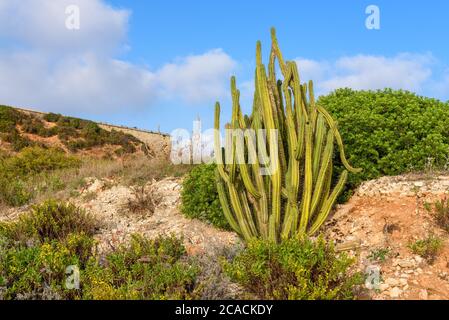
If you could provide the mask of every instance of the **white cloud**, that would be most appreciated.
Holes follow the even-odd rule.
[[[117,45],[125,40],[130,12],[126,10],[113,8],[100,0],[23,0],[19,1],[11,0],[0,0],[0,35],[22,43],[35,49],[60,53],[65,50],[74,53],[89,51],[101,52],[117,49]],[[66,20],[69,16],[66,12],[66,8],[71,5],[79,6],[80,13],[80,30],[69,30],[66,26]]]
[[[228,78],[236,64],[226,53],[219,49],[211,50],[203,54],[179,58],[154,70],[115,58],[115,54],[124,50],[130,11],[113,8],[101,0],[0,0],[0,38],[8,44],[0,49],[0,103],[37,108],[45,110],[63,112],[84,111],[100,113],[117,111],[124,108],[142,108],[164,99],[180,100],[187,103],[200,103],[221,98],[226,92]],[[72,4],[80,6],[80,30],[68,30],[65,25],[65,7]]]
[[[304,59],[300,58],[296,59],[303,81],[311,79],[315,80],[318,92],[322,94],[327,93],[338,88],[350,87],[357,90],[370,89],[382,89],[387,87],[397,89],[411,90],[417,92],[422,92],[432,77],[432,66],[435,61],[431,54],[415,54],[403,53],[392,57],[365,55],[348,56],[340,58],[335,61],[319,61]]]
[[[215,49],[201,55],[194,56],[190,56],[180,59],[174,63],[171,63],[164,66],[155,74],[166,96],[176,93],[186,100],[193,103],[222,97],[227,91],[228,80],[231,72],[236,66],[235,61],[220,49]]]

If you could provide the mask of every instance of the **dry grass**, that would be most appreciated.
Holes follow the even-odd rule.
[[[154,189],[150,186],[150,190],[146,190],[145,186],[137,186],[132,188],[132,197],[128,199],[128,201],[125,208],[128,212],[133,213],[137,213],[143,215],[148,214],[153,215],[157,206],[161,203],[162,197],[156,193]]]
[[[127,186],[142,186],[153,180],[157,181],[167,177],[180,177],[188,173],[193,166],[183,165],[172,165],[168,159],[149,159],[143,155],[132,155],[117,159],[100,159],[92,157],[83,157],[81,165],[77,168],[61,169],[48,172],[31,177],[26,183],[26,188],[32,195],[32,204],[40,203],[50,198],[65,201],[71,198],[80,196],[79,191],[86,185],[87,178],[92,177],[99,179],[109,179],[115,184],[119,184]],[[8,206],[0,203],[0,213],[7,210]],[[139,202],[144,202],[144,199],[140,199]]]

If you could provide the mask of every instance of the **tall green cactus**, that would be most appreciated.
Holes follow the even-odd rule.
[[[315,103],[312,82],[301,84],[297,64],[293,61],[284,61],[276,37],[275,30],[272,28],[272,44],[268,72],[262,62],[261,43],[257,43],[256,57],[255,90],[252,113],[248,116],[242,114],[239,100],[240,94],[233,76],[231,80],[231,87],[233,104],[231,121],[226,126],[225,147],[221,147],[220,130],[220,106],[217,101],[215,113],[215,155],[217,166],[217,187],[223,211],[232,228],[246,240],[259,237],[276,242],[286,238],[299,237],[316,233],[327,218],[338,195],[342,191],[349,172],[357,173],[361,170],[352,168],[346,160],[342,140],[335,123],[325,109]],[[341,161],[347,170],[343,172],[332,190],[331,182],[333,166],[332,159],[335,144],[339,147]],[[284,80],[276,80],[276,60]],[[262,175],[262,168],[271,168],[268,174]]]

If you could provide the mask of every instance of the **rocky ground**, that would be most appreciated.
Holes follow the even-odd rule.
[[[336,242],[337,250],[347,252],[356,258],[356,271],[372,273],[372,283],[361,298],[374,299],[449,299],[449,238],[446,232],[437,226],[423,204],[446,197],[449,189],[449,176],[406,175],[395,177],[386,177],[364,183],[348,203],[338,207],[326,224],[325,233],[326,237]],[[117,185],[113,181],[90,178],[80,197],[72,200],[101,220],[104,224],[96,237],[99,242],[99,253],[112,250],[129,239],[130,235],[136,233],[152,238],[162,235],[174,234],[183,238],[188,252],[193,255],[210,254],[242,244],[233,232],[220,231],[206,223],[183,216],[179,211],[181,180],[173,178],[149,182],[145,187],[145,192],[150,193],[155,201],[154,212],[148,210],[137,213],[128,211],[128,202],[136,197],[133,188]],[[412,253],[408,246],[412,242],[426,237],[431,234],[441,237],[444,242],[443,249],[432,264]],[[11,211],[0,219],[5,220],[15,219],[25,209]],[[382,258],[377,260],[372,256],[377,252],[382,252]]]
[[[424,207],[424,202],[432,203],[436,200],[443,198],[447,195],[449,187],[449,176],[430,177],[421,175],[410,175],[395,177],[386,177],[364,183],[358,190],[355,196],[346,204],[338,207],[332,218],[328,221],[326,234],[328,238],[337,240],[339,250],[347,250],[357,258],[357,269],[375,275],[377,269],[379,273],[378,281],[374,280],[366,298],[377,299],[449,299],[449,271],[448,266],[449,256],[448,235],[435,224],[433,219]],[[421,257],[413,254],[408,246],[412,242],[426,237],[431,234],[442,238],[444,242],[443,248],[433,264],[429,264]],[[385,252],[384,259],[374,259],[373,252]]]
[[[151,182],[145,186],[145,193],[149,193],[156,203],[154,212],[147,210],[140,212],[129,212],[127,202],[134,199],[135,195],[132,188],[118,185],[110,187],[108,181],[101,181],[93,178],[81,194],[90,198],[93,193],[93,199],[86,202],[80,198],[76,200],[79,205],[96,216],[104,224],[97,237],[100,252],[115,249],[118,245],[127,241],[132,234],[140,234],[150,238],[154,238],[160,235],[175,235],[183,238],[187,251],[191,254],[211,253],[218,252],[222,249],[236,244],[240,241],[234,233],[218,230],[210,225],[195,219],[188,219],[179,211],[181,183],[180,179],[170,178]]]

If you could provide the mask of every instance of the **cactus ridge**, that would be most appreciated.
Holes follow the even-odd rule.
[[[343,143],[336,123],[328,112],[315,101],[313,82],[301,83],[298,67],[294,61],[284,61],[274,27],[271,31],[272,41],[268,69],[263,64],[261,42],[257,42],[256,51],[255,90],[251,115],[243,115],[240,104],[240,95],[235,77],[231,77],[232,111],[231,121],[224,127],[233,131],[226,130],[224,148],[221,144],[220,129],[220,105],[217,101],[215,112],[215,158],[217,166],[216,178],[219,197],[223,212],[231,227],[242,237],[248,241],[254,238],[262,238],[277,242],[289,238],[298,238],[316,233],[326,220],[339,194],[344,188],[349,172],[356,173],[361,171],[350,166],[346,158]],[[346,169],[341,174],[336,185],[332,188],[333,155],[337,146],[341,160]],[[282,75],[282,80],[276,79],[276,62]]]

